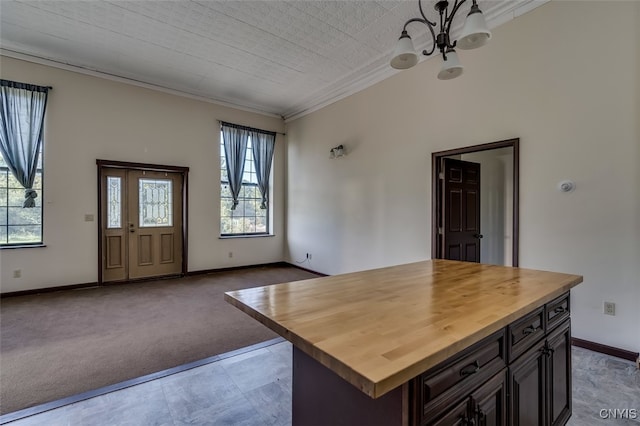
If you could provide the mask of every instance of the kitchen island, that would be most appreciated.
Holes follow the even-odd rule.
[[[224,295],[226,300],[293,343],[293,425],[362,424],[478,424],[564,424],[571,414],[569,290],[582,281],[582,276],[446,260],[432,260],[372,270],[229,292]]]

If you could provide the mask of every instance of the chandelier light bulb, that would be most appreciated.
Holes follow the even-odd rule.
[[[464,68],[460,63],[456,52],[451,48],[446,54],[446,60],[443,61],[442,67],[437,77],[441,80],[448,80],[453,79],[462,75]]]
[[[415,50],[411,39],[407,32],[403,31],[394,50],[391,62],[391,66],[396,69],[407,69],[412,67],[418,63],[418,56]]]
[[[485,45],[491,37],[491,33],[488,28],[484,17],[477,4],[474,4],[466,19],[464,27],[461,35],[457,42],[456,48],[457,47],[464,50],[474,49]]]

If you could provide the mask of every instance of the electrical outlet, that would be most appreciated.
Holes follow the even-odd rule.
[[[312,255],[310,253],[306,253],[306,259],[310,260],[312,259]]]
[[[94,215],[92,214],[85,214],[84,216],[84,220],[87,222],[93,222],[94,220]]]
[[[228,256],[229,258],[233,258],[233,252],[229,251],[231,252],[228,252]]]
[[[610,315],[615,316],[615,303],[611,302],[604,302],[603,313],[607,315]]]
[[[19,269],[17,269],[13,271],[13,278],[21,278],[21,270]]]

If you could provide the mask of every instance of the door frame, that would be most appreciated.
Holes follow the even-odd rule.
[[[182,225],[181,229],[182,235],[182,255],[181,276],[187,275],[188,255],[188,237],[188,177],[189,167],[151,164],[96,159],[97,168],[98,208],[97,220],[98,236],[98,285],[103,285],[103,267],[102,263],[103,249],[102,238],[103,240],[102,221],[102,201],[103,189],[101,179],[102,173],[104,168],[115,168],[130,169],[144,171],[153,171],[177,173],[182,174]],[[147,280],[147,277],[139,280],[128,280],[123,282]],[[158,279],[163,277],[154,277],[148,279]],[[119,284],[124,281],[118,281]]]
[[[441,244],[438,243],[438,220],[442,211],[439,177],[441,170],[442,158],[454,155],[466,154],[509,147],[513,148],[513,177],[512,234],[512,266],[516,268],[519,264],[519,142],[519,138],[515,138],[506,140],[441,151],[432,153],[432,217],[431,242],[432,258],[437,259],[443,258]]]

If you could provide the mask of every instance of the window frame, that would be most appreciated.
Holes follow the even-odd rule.
[[[6,177],[7,187],[0,186],[0,191],[5,191],[7,198],[7,204],[0,206],[0,209],[4,209],[6,213],[6,221],[0,225],[0,227],[5,227],[7,231],[6,243],[0,239],[0,250],[9,249],[39,247],[45,247],[44,238],[44,196],[43,198],[45,184],[44,161],[44,140],[40,148],[38,162],[39,166],[36,170],[36,177],[40,174],[40,188],[38,191],[38,196],[40,199],[40,220],[38,225],[40,228],[40,237],[38,242],[9,242],[9,227],[14,226],[37,226],[35,225],[9,225],[9,208],[19,206],[9,206],[9,193],[10,189],[24,189],[9,187],[9,179],[11,175],[11,171],[7,165],[0,165],[0,176]]]
[[[265,210],[265,221],[266,231],[254,232],[249,232],[227,233],[223,232],[223,226],[222,222],[224,217],[222,214],[222,204],[223,200],[231,198],[223,196],[223,186],[229,184],[229,181],[222,178],[223,172],[227,170],[225,165],[223,169],[223,160],[226,162],[224,150],[224,141],[222,131],[220,133],[219,153],[220,163],[220,194],[219,198],[220,202],[219,239],[242,238],[267,237],[273,236],[271,226],[271,210],[270,201]],[[255,188],[255,190],[258,194],[256,198],[239,197],[240,204],[245,200],[258,200],[260,196],[260,191],[257,182],[245,182],[243,178],[241,193],[249,187]],[[245,156],[245,173],[247,173],[246,168],[248,159],[247,156],[251,156],[251,162],[254,161],[251,154],[252,144],[251,138],[248,139],[247,152]],[[250,216],[240,215],[239,218],[256,217],[261,217],[256,215]],[[271,184],[269,190],[271,194]],[[254,167],[253,173],[256,172]],[[274,173],[272,168],[271,173]],[[233,216],[228,217],[233,218]]]

